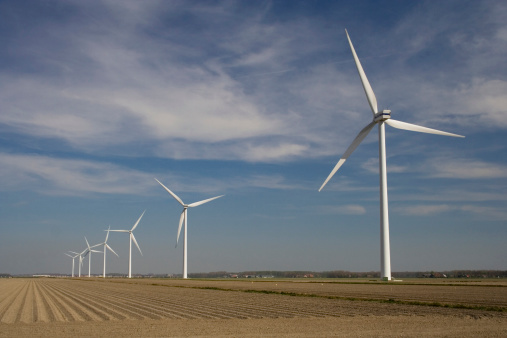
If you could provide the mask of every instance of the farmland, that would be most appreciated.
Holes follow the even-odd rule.
[[[381,335],[474,336],[478,335],[503,336],[507,335],[507,283],[503,280],[466,281],[418,280],[396,283],[381,283],[364,280],[190,280],[166,279],[119,279],[15,278],[0,280],[0,336],[38,335],[65,336],[115,335],[130,336],[239,336],[346,336]]]

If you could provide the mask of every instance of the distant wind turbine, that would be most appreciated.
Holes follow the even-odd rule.
[[[381,252],[381,278],[384,280],[391,280],[390,248],[389,235],[388,200],[387,189],[386,155],[385,144],[385,123],[394,128],[418,132],[449,136],[458,137],[465,137],[460,135],[450,133],[411,124],[391,119],[391,110],[386,110],[378,111],[376,98],[359,60],[347,31],[345,30],[357,69],[368,101],[373,114],[373,121],[361,130],[329,175],[320,188],[320,192],[323,188],[368,134],[376,124],[378,124],[379,134],[379,161],[380,183],[380,198]]]
[[[86,249],[80,253],[75,252],[71,251],[68,251],[75,254],[79,256],[78,274],[78,277],[81,277],[81,269],[82,263],[84,259],[88,253],[88,249]]]
[[[91,277],[91,260],[92,252],[100,253],[102,252],[97,250],[93,250],[91,249],[98,246],[101,244],[93,245],[95,246],[90,246],[85,236],[85,240],[87,245],[87,250],[88,250],[87,254],[89,254],[88,260],[89,264],[89,272],[88,277]]]
[[[142,252],[134,236],[133,232],[138,225],[146,210],[145,210],[134,225],[131,230],[107,230],[109,233],[109,231],[116,232],[124,232],[129,233],[129,271],[128,278],[131,278],[131,273],[132,269],[131,268],[132,262],[131,257],[132,259],[132,242],[133,240],[138,249],[142,256]]]
[[[104,255],[103,274],[103,278],[106,278],[106,254],[107,250],[109,250],[113,253],[118,257],[119,257],[118,255],[107,243],[108,238],[110,230],[110,225],[108,229],[109,230],[104,230],[107,231],[106,237],[104,242],[99,244],[104,246],[103,251]]]
[[[188,220],[187,211],[188,207],[195,207],[211,201],[219,198],[225,196],[222,195],[211,198],[190,204],[186,204],[174,193],[155,178],[155,179],[166,191],[170,193],[173,198],[175,199],[183,206],[183,210],[180,216],[177,238],[176,246],[177,246],[182,226],[184,219],[184,231],[183,252],[184,250],[183,259],[183,278],[186,279],[187,277],[187,218]]]
[[[75,257],[76,259],[79,255],[80,254],[76,254],[75,256],[73,256],[67,253],[64,254],[72,258],[72,272],[71,276],[74,277],[75,263]]]

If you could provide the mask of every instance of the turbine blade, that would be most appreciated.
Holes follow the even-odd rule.
[[[220,195],[222,196],[219,196],[211,198],[197,202],[195,202],[191,204],[188,205],[188,207],[195,207],[211,201],[219,198],[224,196],[225,195]]]
[[[75,254],[80,255],[79,253],[71,251],[68,251]]]
[[[365,93],[371,109],[374,116],[378,111],[377,105],[377,101],[374,93],[364,71],[358,58],[350,38],[348,34],[347,30],[345,30],[349,43],[355,62]]]
[[[119,257],[117,253],[107,244],[106,245],[107,250],[108,249],[118,257]]]
[[[74,258],[74,257],[66,253],[63,253],[66,255],[72,258]]]
[[[109,225],[106,236],[105,242],[106,244],[108,239],[110,228],[110,227]]]
[[[156,181],[168,192],[183,206],[184,206],[184,203],[183,202],[178,196],[165,186],[159,181],[155,178]]]
[[[333,176],[357,147],[369,133],[376,123],[373,121],[362,129],[356,137],[352,143],[347,149],[344,154],[335,166],[327,178],[319,189],[319,193],[327,183]]]
[[[88,248],[90,248],[90,246],[85,236],[86,245],[87,243]]]
[[[127,232],[128,234],[129,230],[108,230],[111,232]]]
[[[427,133],[447,136],[458,137],[464,138],[465,136],[460,135],[446,132],[437,130],[408,123],[395,120],[391,119],[386,119],[385,123],[395,128],[417,132]]]
[[[183,222],[185,215],[185,211],[184,209],[180,216],[179,226],[178,229],[177,237],[176,248],[178,244],[178,243],[181,230]]]
[[[134,242],[138,249],[142,256],[142,252],[136,240],[134,235],[133,234],[132,232],[131,235],[131,236]]]
[[[146,210],[145,209],[141,215],[131,230],[132,231],[137,227]]]

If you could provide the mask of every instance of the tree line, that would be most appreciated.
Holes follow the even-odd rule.
[[[265,271],[253,271],[233,272],[221,271],[201,273],[190,273],[189,278],[380,278],[380,272],[376,271],[364,272],[355,272],[340,270],[318,272],[312,271],[274,271],[269,270]],[[507,278],[507,270],[450,270],[448,271],[418,271],[392,272],[393,278]]]

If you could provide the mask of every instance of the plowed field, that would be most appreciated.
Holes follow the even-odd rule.
[[[507,336],[507,285],[501,284],[465,285],[398,284],[351,284],[328,282],[316,283],[285,281],[230,281],[139,279],[56,279],[50,278],[30,279],[0,279],[0,336],[107,336],[357,336],[368,335],[381,336],[420,335],[433,336]]]

